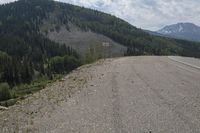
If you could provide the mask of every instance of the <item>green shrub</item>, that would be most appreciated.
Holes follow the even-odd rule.
[[[63,73],[64,71],[64,58],[59,56],[57,56],[52,58],[51,57],[50,62],[51,70],[57,73]]]
[[[6,83],[1,83],[0,86],[0,101],[4,101],[10,99],[11,98],[11,94],[9,89],[9,85]]]
[[[64,56],[64,68],[66,72],[69,72],[73,70],[79,66],[81,65],[80,60],[79,60],[73,56],[69,56],[68,55]]]
[[[52,71],[58,74],[68,73],[69,72],[73,70],[79,66],[81,65],[81,63],[79,59],[78,59],[74,56],[69,56],[67,55],[62,57],[58,56],[54,57],[50,59],[50,67]]]

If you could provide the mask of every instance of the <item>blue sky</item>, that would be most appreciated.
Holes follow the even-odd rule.
[[[127,21],[133,25],[143,29],[156,30],[161,28],[166,25],[172,24],[180,22],[191,22],[200,25],[200,0],[58,0],[56,1],[60,1],[86,7],[95,9],[108,13],[112,14],[123,19]],[[14,0],[0,0],[1,4],[6,2],[13,1]]]

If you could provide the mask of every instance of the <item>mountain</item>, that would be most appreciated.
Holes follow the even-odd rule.
[[[123,56],[127,51],[129,55],[171,55],[177,54],[187,56],[193,56],[200,57],[199,49],[199,45],[191,42],[186,42],[194,47],[185,49],[185,43],[181,43],[178,41],[161,37],[152,36],[145,32],[114,16],[97,11],[64,3],[57,2],[50,0],[19,0],[19,1],[0,6],[0,32],[2,43],[0,46],[0,51],[6,51],[9,55],[13,55],[13,52],[21,52],[23,57],[26,53],[27,47],[14,50],[10,50],[10,47],[16,46],[22,47],[22,43],[31,46],[34,41],[29,41],[33,39],[38,41],[38,45],[42,45],[41,39],[43,39],[74,48],[79,54],[80,52],[82,56],[92,51],[99,56]],[[105,48],[102,44],[109,44],[109,46]],[[21,49],[25,49],[22,53]]]
[[[175,24],[167,26],[162,29],[157,31],[157,33],[159,33],[169,37],[171,37],[179,39],[183,39],[193,41],[199,41],[200,43],[200,27],[194,24],[190,23],[177,23],[179,24]]]

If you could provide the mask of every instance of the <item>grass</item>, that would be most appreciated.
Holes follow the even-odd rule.
[[[45,88],[47,84],[49,84],[61,79],[64,76],[62,75],[55,75],[53,80],[49,80],[48,78],[44,76],[39,78],[36,80],[35,80],[30,84],[22,84],[14,87],[11,91],[12,99],[7,100],[5,101],[1,101],[0,104],[1,106],[5,106],[6,107],[14,105],[19,99],[24,99],[25,97],[26,96],[32,94],[41,90]]]

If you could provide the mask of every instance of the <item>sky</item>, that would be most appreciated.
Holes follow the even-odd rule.
[[[190,22],[195,24],[200,25],[200,0],[56,0],[59,1],[69,3],[76,5],[83,6],[89,8],[95,9],[101,11],[114,15],[127,21],[131,24],[139,28],[146,29],[154,31],[162,28],[167,25],[173,24],[181,22]],[[12,1],[15,1],[13,0],[0,0],[0,4]]]

